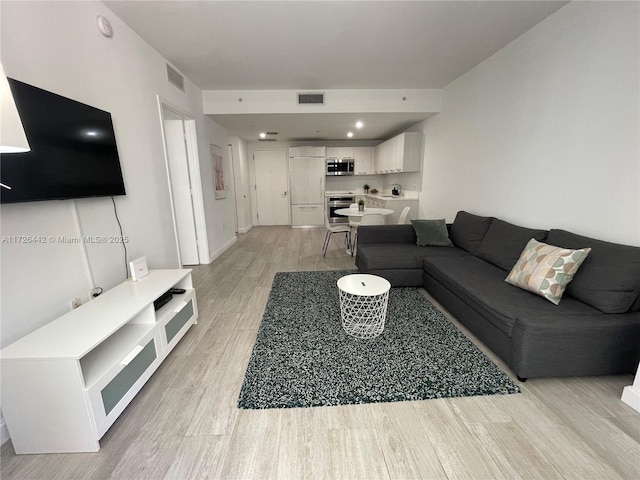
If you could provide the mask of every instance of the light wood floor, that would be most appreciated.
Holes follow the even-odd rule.
[[[559,379],[531,379],[522,385],[522,394],[333,407],[252,411],[236,409],[235,405],[275,271],[353,269],[352,259],[336,234],[325,259],[320,255],[324,231],[293,230],[287,227],[258,227],[239,237],[239,241],[213,264],[193,269],[199,308],[199,323],[193,327],[101,441],[101,452],[91,454],[15,455],[9,441],[2,447],[1,479],[294,479],[315,478],[338,479],[514,479],[518,478],[633,479],[640,478],[640,415],[620,401],[623,386],[632,384],[632,376]],[[513,376],[498,359],[492,358]]]

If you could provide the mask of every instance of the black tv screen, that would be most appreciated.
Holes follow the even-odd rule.
[[[125,190],[112,121],[110,113],[27,84],[13,79],[8,79],[25,131],[31,149],[29,153],[1,154],[0,165],[0,182],[12,189],[0,187],[1,203],[9,203],[105,196],[124,195]]]

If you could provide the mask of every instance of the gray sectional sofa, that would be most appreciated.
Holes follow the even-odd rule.
[[[606,242],[557,229],[547,230],[523,228],[498,219],[459,212],[453,224],[448,226],[453,247],[416,245],[416,235],[412,225],[363,226],[359,228],[356,264],[360,272],[378,275],[388,279],[394,287],[415,286],[423,287],[464,325],[506,362],[519,379],[540,377],[581,376],[635,373],[640,359],[640,248]],[[571,249],[588,247],[592,249],[566,290],[558,306],[541,297],[506,283],[505,279],[530,238],[553,245]]]

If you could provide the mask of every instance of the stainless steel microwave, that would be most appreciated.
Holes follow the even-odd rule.
[[[326,176],[350,175],[354,175],[354,159],[326,159]]]

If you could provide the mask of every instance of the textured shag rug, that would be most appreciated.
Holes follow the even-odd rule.
[[[519,388],[460,331],[415,288],[391,288],[386,323],[383,333],[374,339],[363,340],[351,337],[342,330],[337,280],[342,276],[356,271],[316,271],[312,272],[280,272],[276,274],[239,397],[238,407],[248,409],[285,408],[387,402],[481,395],[519,393]]]

